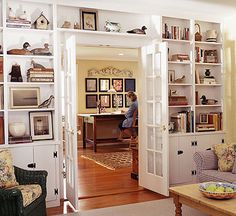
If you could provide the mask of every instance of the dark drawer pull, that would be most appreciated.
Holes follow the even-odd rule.
[[[36,168],[36,163],[32,163],[27,165],[29,169],[30,168]]]
[[[183,154],[183,151],[182,150],[178,150],[178,155]]]

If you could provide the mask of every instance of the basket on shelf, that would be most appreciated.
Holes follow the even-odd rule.
[[[198,27],[198,30],[195,34],[195,41],[201,41],[202,39],[201,31],[200,26],[197,22],[196,24],[194,25]]]

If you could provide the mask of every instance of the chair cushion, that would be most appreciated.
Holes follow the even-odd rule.
[[[217,156],[218,160],[218,167],[219,171],[226,172],[231,172],[233,168],[235,157],[235,152],[234,148],[235,144],[229,144],[223,143],[225,144],[218,144],[214,146],[213,145],[213,150]]]
[[[19,185],[12,188],[20,189],[19,190],[21,191],[23,199],[23,206],[25,207],[27,206],[37,199],[42,193],[42,189],[40,185],[38,184],[30,184],[28,185]]]
[[[12,162],[12,158],[10,150],[6,149],[0,149],[0,188],[5,188],[12,187],[18,185],[19,185],[16,179],[14,172],[14,168]]]

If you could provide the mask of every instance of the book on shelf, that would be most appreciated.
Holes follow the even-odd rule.
[[[14,19],[6,19],[6,23],[13,24],[31,24],[31,21],[30,20],[16,19],[18,18]]]
[[[169,96],[169,106],[182,105],[188,105],[188,102],[186,96],[178,96],[172,95],[174,96]]]
[[[171,61],[182,61],[180,62],[185,61],[189,61],[190,59],[188,54],[173,54],[171,57]]]
[[[214,131],[216,130],[214,124],[207,123],[201,124],[203,123],[200,123],[196,124],[196,131],[199,132]]]
[[[0,85],[0,110],[4,109],[4,89],[3,85]]]
[[[29,67],[28,72],[54,72],[54,69],[52,68],[30,68]]]
[[[27,78],[27,82],[54,82],[54,78],[52,77],[29,77],[31,78]]]
[[[3,57],[0,57],[0,81],[3,81]]]
[[[6,27],[11,28],[18,28],[27,29],[31,29],[31,24],[6,24]]]
[[[3,116],[0,116],[0,144],[4,144],[4,120]]]
[[[54,74],[52,73],[27,73],[27,77],[31,78],[32,77],[48,77],[53,78],[54,76]]]
[[[208,115],[208,123],[209,123],[213,124],[217,132],[218,131],[223,129],[222,122],[222,112],[210,112]]]
[[[179,26],[174,25],[170,26],[170,31],[168,26],[167,23],[166,23],[162,26],[164,27],[163,32],[162,38],[163,37],[164,39],[168,39],[185,40],[189,40],[189,28],[183,28],[183,29]]]
[[[24,143],[28,143],[32,142],[32,137],[29,135],[24,135],[26,136],[18,137],[14,137],[10,136],[9,139],[9,144],[15,144]]]

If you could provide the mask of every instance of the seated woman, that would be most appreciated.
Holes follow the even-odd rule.
[[[123,135],[126,134],[130,136],[132,136],[132,131],[127,129],[132,128],[134,119],[134,114],[137,118],[138,114],[137,115],[138,108],[138,104],[137,97],[135,93],[131,91],[129,91],[127,95],[127,99],[131,101],[132,103],[129,108],[125,115],[126,119],[122,122],[119,125],[120,130],[120,134],[118,139],[121,140],[123,139]]]

